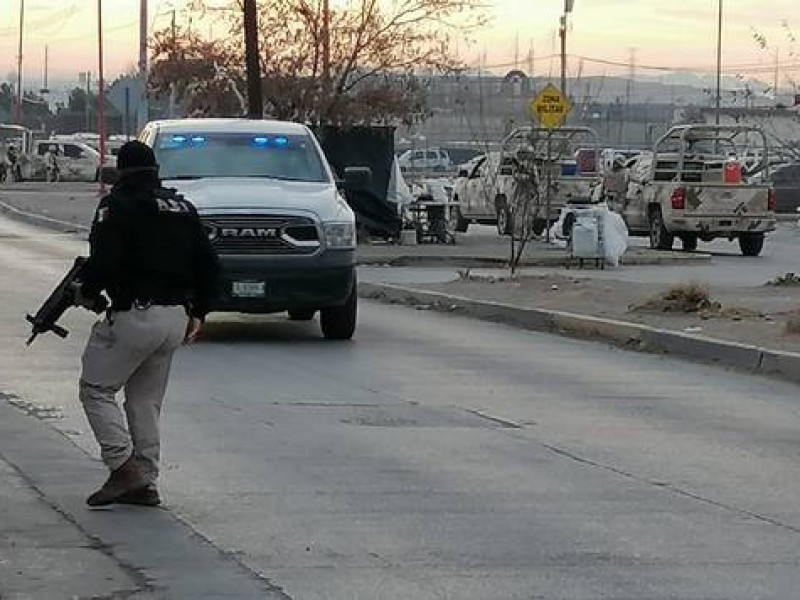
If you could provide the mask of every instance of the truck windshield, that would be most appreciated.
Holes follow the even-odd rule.
[[[234,177],[268,178],[293,181],[314,182],[328,182],[329,178],[315,145],[308,135],[296,135],[249,133],[203,133],[193,132],[160,134],[156,141],[154,150],[160,167],[161,179],[188,179]]]

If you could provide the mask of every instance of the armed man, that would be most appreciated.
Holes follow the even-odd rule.
[[[117,158],[119,178],[109,194],[100,201],[90,233],[90,255],[83,272],[78,302],[92,307],[104,290],[112,302],[105,318],[94,325],[82,358],[80,399],[110,474],[103,486],[86,500],[93,507],[119,503],[155,506],[161,503],[156,484],[159,471],[160,445],[159,420],[174,351],[197,336],[214,296],[219,264],[193,205],[172,190],[162,188],[153,149],[136,140],[122,145]],[[124,389],[124,417],[115,395]]]

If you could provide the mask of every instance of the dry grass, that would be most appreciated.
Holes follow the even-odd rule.
[[[769,286],[800,286],[800,277],[794,273],[789,272],[784,275],[776,277],[775,279],[769,281],[764,285]]]
[[[636,312],[659,312],[682,313],[719,313],[722,308],[720,303],[711,301],[708,289],[701,284],[695,282],[673,286],[665,292],[643,302],[631,306],[630,310]]]

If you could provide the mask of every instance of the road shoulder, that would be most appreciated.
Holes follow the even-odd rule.
[[[84,503],[84,497],[106,477],[106,469],[45,422],[24,413],[10,403],[12,396],[0,395],[0,516],[0,579],[3,583],[0,595],[14,597],[37,597],[170,598],[211,598],[228,597],[262,599],[288,598],[281,590],[214,546],[167,510],[119,506],[104,510],[89,510]]]
[[[480,296],[473,287],[470,296],[429,290],[422,286],[404,286],[375,283],[359,283],[359,293],[361,297],[386,303],[409,305],[418,309],[435,310],[528,329],[578,338],[604,341],[626,349],[665,354],[742,370],[749,372],[776,376],[800,383],[800,353],[790,352],[684,332],[673,331],[644,324],[536,307],[494,301]]]

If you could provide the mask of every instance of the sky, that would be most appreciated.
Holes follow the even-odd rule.
[[[717,0],[577,0],[569,20],[568,45],[570,75],[589,74],[625,75],[633,70],[637,76],[665,74],[663,69],[684,68],[713,73],[716,61]],[[564,0],[487,0],[490,25],[472,34],[472,42],[460,37],[458,55],[473,67],[483,65],[499,74],[517,65],[527,72],[532,63],[534,74],[558,77],[559,61],[549,56],[558,52],[557,27]],[[756,76],[772,82],[777,51],[782,87],[789,86],[788,77],[800,80],[800,45],[789,40],[793,28],[800,40],[800,11],[797,0],[724,0],[723,69],[731,75]],[[93,0],[26,0],[23,46],[25,88],[38,88],[43,80],[45,45],[49,48],[49,77],[77,81],[79,71],[97,72],[97,2]],[[104,0],[105,73],[108,79],[136,65],[138,37],[138,0]],[[19,27],[19,0],[0,0],[0,81],[15,73]],[[150,0],[150,26],[159,28],[169,25],[171,8],[183,6],[185,0]],[[769,47],[763,50],[753,39],[754,31],[765,35]],[[333,6],[345,4],[349,0],[331,0]]]

